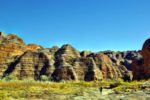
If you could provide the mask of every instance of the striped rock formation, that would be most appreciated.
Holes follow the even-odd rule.
[[[26,79],[40,80],[43,75],[48,77],[48,79],[55,81],[72,80],[74,80],[81,81],[79,80],[86,81],[116,79],[121,78],[125,80],[132,80],[133,74],[132,76],[131,68],[132,64],[130,64],[139,58],[141,58],[140,53],[135,51],[125,52],[107,52],[93,53],[88,51],[84,51],[80,52],[68,44],[64,45],[60,48],[59,48],[55,46],[51,48],[44,48],[38,45],[34,44],[26,45],[21,38],[13,34],[9,35],[6,35],[0,34],[1,39],[0,42],[0,75],[3,79],[4,78],[8,76],[13,76],[16,78],[21,80]],[[147,63],[145,63],[141,66],[149,66],[149,50],[148,52],[149,45],[145,45],[141,53]],[[150,67],[143,68],[143,73],[148,73],[149,76],[149,70],[146,69]],[[137,76],[137,72],[136,74],[134,69],[133,72],[136,77]],[[138,67],[134,68],[139,71]]]

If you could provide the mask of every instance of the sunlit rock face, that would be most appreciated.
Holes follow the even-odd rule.
[[[38,45],[34,44],[28,44],[26,47],[27,50],[33,50],[42,49],[42,47]]]
[[[93,59],[94,58],[88,58],[84,57],[86,58],[80,56],[80,52],[78,51],[70,45],[65,45],[63,46],[56,52],[55,57],[56,58],[55,61],[55,68],[56,68],[52,76],[54,80],[58,81],[65,80],[81,80],[90,81],[95,80],[99,78],[102,78],[101,72],[97,67]]]
[[[106,55],[102,53],[98,54],[94,54],[88,55],[94,58],[96,65],[102,73],[103,79],[116,79],[121,78],[127,80],[132,80],[132,75],[131,71],[130,71],[123,65],[117,65],[117,64],[112,62],[110,58]]]
[[[5,33],[0,32],[0,77],[4,76],[3,75],[3,74],[8,67],[13,61],[14,63],[14,61],[17,57],[18,56],[22,55],[25,49],[25,45],[22,39],[18,37],[17,36],[12,34],[8,35],[3,34]]]
[[[23,41],[22,39],[15,35],[14,34],[6,35],[4,33],[0,33],[0,76],[3,78],[11,75],[21,80],[27,79],[40,80],[42,75],[43,75],[47,76],[49,80],[60,82],[59,81],[75,80],[78,81],[84,81],[103,80],[116,79],[121,78],[128,81],[133,79],[132,78],[134,74],[134,77],[138,77],[142,74],[146,76],[143,77],[149,77],[149,67],[145,67],[150,65],[149,62],[149,54],[150,56],[149,47],[149,42],[145,42],[143,49],[141,52],[142,56],[140,55],[139,51],[116,52],[111,51],[107,51],[96,53],[94,53],[90,51],[83,51],[81,52],[75,49],[75,48],[68,44],[64,45],[60,48],[56,46],[55,46],[51,48],[43,48],[43,47],[36,44],[30,44],[26,45]],[[142,67],[137,67],[136,68],[137,64],[139,66],[140,63]],[[141,60],[143,55],[144,63],[143,60]],[[139,64],[135,63],[139,59],[138,63]],[[135,64],[135,67],[131,66]],[[131,69],[133,71],[133,75],[131,71]]]
[[[107,79],[113,79],[124,78],[125,75],[129,72],[126,67],[122,65],[122,66],[115,64],[113,64],[109,57],[107,55],[103,54],[86,53],[82,52],[80,56],[78,51],[73,48],[73,47],[69,45],[65,45],[57,51],[55,57],[56,57],[55,62],[55,68],[56,68],[52,76],[54,79],[58,81],[63,80],[82,80],[89,81]]]
[[[47,52],[39,51],[28,51],[26,52],[17,59],[12,65],[12,66],[9,67],[6,72],[7,72],[16,77],[19,79],[33,79],[37,80],[41,78],[40,77],[41,75],[45,75],[49,76],[53,73],[50,71],[54,70],[54,66],[53,68],[54,62],[52,58],[51,54],[45,53]]]
[[[140,51],[127,51],[121,52],[117,51],[119,52],[109,51],[103,51],[105,52],[101,52],[103,53],[107,55],[108,55],[108,56],[114,64],[118,65],[119,66],[123,66],[121,65],[125,66],[128,70],[131,70],[131,65],[133,61],[141,58],[142,57],[140,53]]]
[[[134,61],[132,65],[132,69],[134,77],[134,79],[146,79],[150,78],[150,39],[146,40],[144,44],[141,52],[142,58],[140,58]]]
[[[5,33],[1,32],[0,33],[0,77],[2,77],[3,76],[5,72],[11,64],[12,63],[14,63],[18,57],[19,57],[28,49],[26,45],[22,39],[17,36],[18,35],[12,34],[6,35]],[[30,50],[34,50],[32,49],[30,49]],[[35,47],[34,49],[35,50]]]
[[[79,59],[80,55],[78,51],[71,46],[72,45],[66,44],[68,45],[63,45],[59,50],[58,48],[57,52],[55,52],[55,66],[56,70],[55,68],[53,75],[52,73],[52,77],[55,81],[68,80],[77,80],[77,76],[73,67],[74,60]]]

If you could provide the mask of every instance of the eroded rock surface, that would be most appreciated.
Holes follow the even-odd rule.
[[[150,61],[150,52],[149,48],[150,44],[149,42],[150,40],[147,40],[144,45],[142,51],[134,51],[120,52],[104,51],[106,52],[93,53],[89,51],[83,51],[81,52],[77,50],[70,45],[68,44],[64,45],[60,48],[55,46],[51,48],[44,48],[40,46],[35,44],[31,44],[27,45],[24,43],[22,39],[15,35],[14,34],[6,35],[4,33],[0,33],[0,75],[1,77],[5,77],[11,75],[19,79],[29,79],[40,80],[41,75],[44,75],[48,77],[48,79],[55,81],[70,80],[79,80],[88,81],[108,79],[116,79],[121,78],[128,81],[128,80],[132,80],[132,77],[139,77],[140,75],[144,75],[144,77],[149,77],[150,69],[149,71]],[[131,69],[133,71],[133,75],[132,75]],[[136,67],[130,67],[134,65]]]
[[[146,40],[144,44],[141,52],[142,58],[140,59],[134,60],[134,62],[132,64],[132,68],[134,79],[146,79],[150,78],[150,39]]]

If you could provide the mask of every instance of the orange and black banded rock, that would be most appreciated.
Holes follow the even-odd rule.
[[[51,48],[44,48],[41,46],[34,44],[32,44],[26,45],[21,38],[13,34],[7,35],[2,34],[4,33],[0,33],[0,76],[4,78],[5,77],[11,75],[21,80],[26,79],[40,80],[41,76],[43,75],[47,76],[50,80],[56,81],[71,80],[88,81],[99,80],[116,79],[121,78],[125,80],[132,80],[134,74],[134,78],[139,78],[142,74],[144,79],[146,77],[150,78],[149,77],[149,71],[150,73],[149,67],[150,63],[149,40],[146,40],[149,42],[145,42],[144,46],[142,51],[137,51],[117,52],[107,51],[96,53],[94,53],[90,51],[86,51],[80,52],[68,44],[64,45],[60,48],[56,46],[55,46]],[[133,70],[133,75],[132,73]]]

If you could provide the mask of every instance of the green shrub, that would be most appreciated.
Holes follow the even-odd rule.
[[[3,80],[7,81],[16,80],[18,79],[14,76],[12,75],[8,75],[4,77]]]
[[[44,81],[49,81],[49,80],[48,76],[45,75],[41,75],[40,78],[40,80],[46,82]]]

